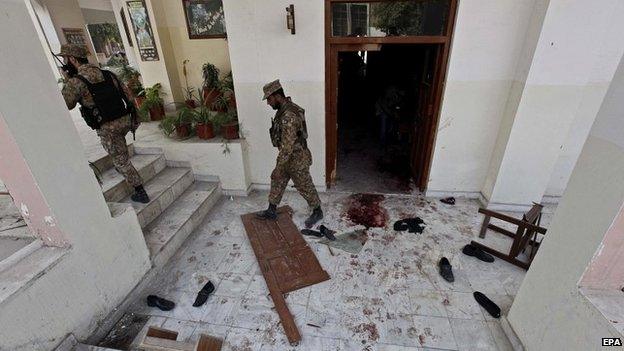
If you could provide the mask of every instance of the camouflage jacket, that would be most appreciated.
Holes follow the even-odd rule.
[[[78,102],[82,106],[93,109],[94,105],[93,99],[84,82],[79,79],[74,77],[69,79],[65,84],[62,90],[62,94],[68,108],[73,109]],[[101,83],[104,79],[102,72],[97,66],[90,64],[83,64],[78,69],[78,74],[85,78],[92,83]],[[122,83],[122,89],[130,101],[133,101],[132,94],[125,84]]]
[[[279,149],[276,168],[283,169],[290,160],[294,152],[307,150],[307,128],[305,120],[305,110],[289,100],[279,109],[272,121],[271,135],[272,143]]]

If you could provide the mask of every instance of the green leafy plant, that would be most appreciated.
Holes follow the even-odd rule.
[[[219,88],[219,69],[214,65],[210,63],[205,63],[202,68],[203,88],[210,91]]]
[[[213,120],[216,113],[210,110],[204,106],[200,106],[200,107],[193,110],[192,111],[193,120],[197,123],[200,124],[206,124],[213,123],[214,126],[214,124]]]
[[[119,78],[132,92],[137,97],[144,89],[140,79],[141,75],[137,70],[132,67],[128,65],[123,65],[116,72]]]
[[[195,88],[191,87],[185,87],[184,90],[185,100],[195,100]]]
[[[140,115],[145,119],[148,115],[150,109],[161,106],[164,102],[163,98],[161,97],[162,93],[162,87],[160,83],[156,83],[151,87],[147,87],[137,95],[144,97],[144,100],[139,110]]]
[[[194,117],[194,110],[186,107],[181,108],[176,115],[168,115],[160,122],[159,127],[163,131],[165,135],[170,136],[175,131],[178,126],[185,125],[189,125],[193,123]]]
[[[220,95],[211,105],[212,109],[219,111],[228,111],[229,109],[230,99],[228,96],[224,95]]]

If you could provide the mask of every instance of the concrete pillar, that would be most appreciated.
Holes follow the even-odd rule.
[[[534,202],[540,202],[546,191],[563,144],[584,100],[601,101],[605,94],[592,94],[590,87],[595,83],[595,79],[610,81],[616,68],[624,46],[620,40],[612,40],[614,25],[618,20],[614,15],[621,7],[617,0],[605,0],[588,7],[586,2],[581,0],[536,0],[533,21],[527,34],[523,54],[517,69],[516,79],[511,90],[482,193],[489,207],[502,210],[525,210]],[[601,74],[595,74],[597,68],[601,69]]]
[[[624,225],[622,208],[624,201],[624,117],[624,58],[622,60],[586,141],[567,188],[536,256],[517,294],[507,318],[512,329],[522,342],[526,350],[599,350],[601,338],[612,337],[621,337],[621,309],[618,305],[622,280],[621,239]],[[579,289],[579,285],[591,287],[611,296],[606,306],[614,313],[608,318],[604,316],[591,299]],[[621,10],[613,14],[621,18],[624,14]]]

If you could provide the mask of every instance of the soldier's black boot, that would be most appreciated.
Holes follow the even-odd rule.
[[[136,202],[145,203],[149,203],[150,199],[148,195],[142,185],[135,187],[135,192],[131,197],[132,201]]]
[[[267,210],[261,212],[256,214],[256,217],[260,219],[269,220],[277,220],[276,205],[270,204]]]
[[[316,223],[323,218],[323,213],[320,206],[317,206],[313,211],[311,215],[305,220],[305,224],[306,228],[310,228]]]

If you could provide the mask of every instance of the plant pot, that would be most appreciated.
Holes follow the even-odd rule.
[[[145,99],[145,97],[143,96],[138,96],[134,98],[136,107],[138,110],[142,106],[143,102]]]
[[[230,110],[236,110],[236,99],[234,94],[232,94],[228,105]]]
[[[163,119],[165,115],[164,109],[164,105],[160,104],[149,109],[149,113],[151,121],[159,121]]]
[[[190,136],[191,132],[191,125],[190,123],[188,124],[176,125],[175,129],[176,131],[177,136],[180,138],[186,138]]]
[[[211,107],[214,102],[221,96],[221,92],[215,89],[210,89],[204,88],[202,93],[204,104],[207,107]]]
[[[185,100],[185,103],[187,107],[192,108],[196,108],[197,106],[196,101],[192,99],[188,99],[190,100]]]
[[[238,126],[239,128],[238,122],[229,122],[231,123],[224,124],[222,128],[224,138],[229,140],[238,139],[239,137],[239,131]]]
[[[197,134],[200,139],[211,139],[215,137],[214,128],[214,127],[212,123],[203,124],[205,123],[198,123],[196,128]]]

